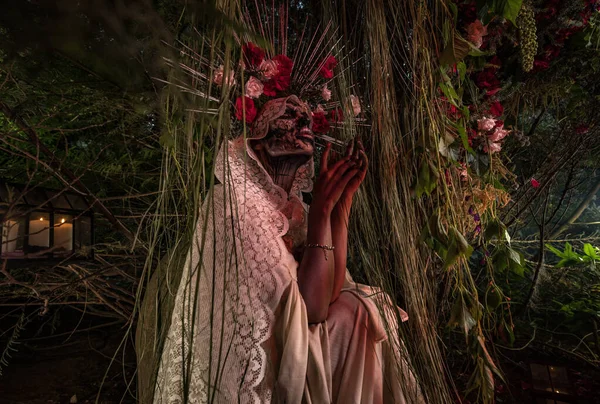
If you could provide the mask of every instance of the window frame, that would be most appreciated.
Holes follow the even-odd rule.
[[[81,259],[93,259],[94,253],[93,245],[94,243],[94,215],[92,211],[83,212],[79,210],[71,209],[57,209],[46,207],[42,207],[38,209],[30,205],[24,204],[15,205],[15,211],[26,213],[22,216],[25,220],[23,247],[23,256],[17,257],[3,256],[3,235],[0,231],[0,259],[12,261],[37,261],[41,259],[64,259],[76,255],[76,252],[81,250],[82,243],[75,240],[75,236],[80,225],[79,219],[83,217],[89,218],[90,224],[90,233],[89,242],[90,252],[87,256],[82,256]],[[29,234],[31,217],[37,213],[47,213],[49,217],[49,249],[51,250],[54,246],[55,241],[54,232],[56,226],[55,219],[62,214],[71,216],[72,220],[72,231],[71,250],[62,256],[55,256],[53,250],[35,257],[30,256]],[[4,221],[3,219],[1,225],[4,226]],[[79,244],[79,248],[75,247]]]

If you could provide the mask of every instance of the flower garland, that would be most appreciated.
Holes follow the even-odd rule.
[[[240,66],[243,71],[244,81],[242,94],[235,100],[235,116],[237,120],[252,124],[256,118],[260,107],[270,98],[284,96],[291,92],[292,80],[292,74],[294,67],[293,61],[285,55],[276,55],[270,59],[266,59],[266,51],[249,41],[242,46],[242,58]],[[332,92],[326,83],[334,77],[334,70],[337,66],[337,59],[329,54],[321,63],[318,72],[318,78],[310,84],[305,92],[309,97],[306,101],[312,109],[313,125],[312,129],[315,134],[325,134],[331,131],[334,125],[344,121],[344,114],[341,108],[332,106],[328,111],[323,105],[331,100]],[[233,87],[237,84],[236,73],[231,69],[225,78],[225,69],[222,64],[213,72],[212,81],[219,86],[228,86]],[[351,95],[347,101],[346,105],[356,118],[361,112],[361,103],[357,96]],[[337,103],[329,103],[333,106]]]

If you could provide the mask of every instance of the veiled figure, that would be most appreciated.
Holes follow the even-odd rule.
[[[217,157],[215,175],[219,182],[204,201],[191,250],[186,254],[183,273],[178,287],[170,291],[176,296],[162,352],[155,382],[150,374],[152,349],[147,340],[160,313],[151,308],[174,284],[154,282],[146,296],[137,335],[138,341],[146,339],[147,354],[138,352],[141,402],[168,403],[391,403],[422,402],[416,382],[405,360],[396,319],[406,320],[406,314],[395,306],[389,296],[376,288],[355,283],[343,265],[343,273],[323,280],[301,278],[315,276],[314,265],[331,272],[336,251],[311,240],[310,207],[303,202],[302,193],[313,192],[313,204],[326,185],[348,187],[353,183],[358,187],[367,164],[362,146],[357,145],[336,162],[328,163],[330,171],[337,167],[337,175],[327,173],[328,146],[321,163],[320,178],[313,191],[314,143],[312,114],[308,105],[293,95],[268,101],[260,111],[248,138],[240,137],[223,145]],[[322,284],[333,290],[326,291],[324,311],[317,308],[320,292],[313,292]],[[345,240],[334,227],[332,240]],[[347,246],[334,246],[341,253],[346,254]],[[329,220],[319,217],[315,221]]]

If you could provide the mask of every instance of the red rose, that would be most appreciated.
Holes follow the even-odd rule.
[[[344,117],[342,109],[338,108],[336,109],[331,111],[330,116],[331,114],[331,120],[334,122],[342,122],[344,119]]]
[[[245,120],[247,123],[251,123],[256,119],[257,111],[254,102],[251,97],[238,97],[236,101],[235,110],[236,108],[236,118],[240,121],[244,119],[244,112],[245,114]]]
[[[284,55],[277,55],[272,60],[276,61],[277,65],[277,74],[271,80],[267,81],[264,85],[263,94],[267,96],[275,96],[278,91],[284,91],[288,89],[290,85],[291,79],[291,74],[293,66],[292,60],[288,57]]]
[[[293,67],[293,61],[288,57],[284,55],[278,55],[272,58],[272,60],[276,61],[278,65],[278,75],[285,76],[291,76],[291,72]]]
[[[539,189],[540,183],[536,179],[532,178],[530,181],[531,184],[533,188],[537,189],[538,187]]]
[[[455,120],[462,118],[462,113],[455,105],[451,104],[449,104],[447,108],[446,114],[450,119]]]
[[[496,101],[492,102],[488,111],[488,113],[492,115],[494,117],[499,117],[503,114],[504,110],[504,109],[500,102]]]
[[[272,96],[276,96],[277,91],[274,80],[267,81],[269,82],[264,83],[263,93],[264,95],[272,97]]]
[[[335,57],[333,56],[329,56],[325,61],[323,65],[320,70],[320,74],[323,78],[328,79],[334,78],[333,77],[333,70],[337,65],[337,61]]]
[[[330,125],[324,113],[322,112],[316,112],[314,113],[313,114],[313,123],[312,128],[313,132],[318,133],[327,133],[330,129]]]
[[[496,76],[495,71],[497,69],[491,68],[487,68],[478,73],[476,77],[476,83],[478,87],[483,89],[500,88],[500,82]]]
[[[500,127],[501,129],[504,125],[504,121],[502,120],[496,120],[495,127]]]
[[[251,68],[257,69],[264,59],[265,51],[252,43],[249,42],[242,46],[242,49],[245,63]]]
[[[282,76],[278,75],[265,83],[263,90],[263,94],[267,96],[275,96],[278,91],[284,91],[289,88],[291,79],[290,76]]]
[[[534,61],[534,72],[536,72],[548,69],[549,67],[549,62],[545,60],[541,60],[537,59],[535,60]]]

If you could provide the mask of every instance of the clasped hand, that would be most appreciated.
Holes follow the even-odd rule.
[[[319,176],[316,182],[313,192],[313,201],[311,205],[310,212],[314,215],[330,215],[335,211],[341,214],[349,215],[353,197],[366,175],[368,164],[368,159],[361,142],[353,142],[349,144],[343,157],[334,161],[336,157],[331,151],[331,144],[328,143],[322,156]]]

